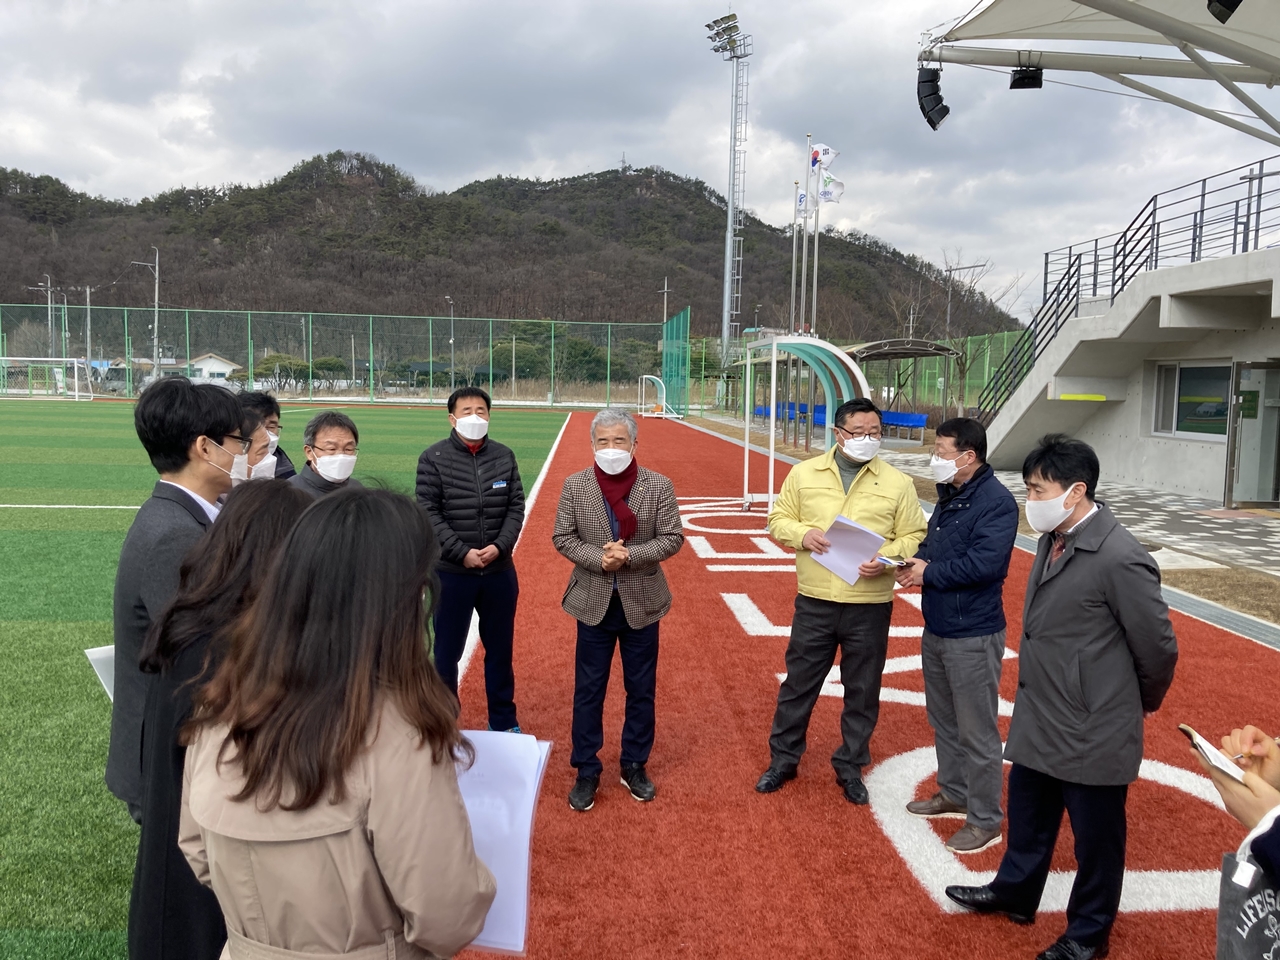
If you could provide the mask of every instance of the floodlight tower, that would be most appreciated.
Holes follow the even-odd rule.
[[[742,33],[736,14],[731,13],[706,25],[713,45],[712,49],[733,65],[730,136],[729,179],[727,194],[727,222],[725,243],[722,318],[722,364],[727,365],[731,318],[740,313],[742,269],[742,237],[737,234],[745,225],[744,202],[747,110],[748,66],[746,59],[752,52],[752,36]]]

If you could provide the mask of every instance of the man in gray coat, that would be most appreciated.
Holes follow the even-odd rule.
[[[1177,657],[1176,639],[1161,592],[1158,568],[1149,553],[1094,496],[1100,465],[1090,446],[1059,434],[1044,437],[1023,463],[1028,523],[1042,535],[1026,592],[1015,708],[1004,756],[1012,765],[1009,776],[1007,849],[994,881],[981,887],[950,886],[945,891],[954,902],[981,913],[1005,913],[1016,923],[1032,923],[1047,878],[1064,808],[1071,819],[1078,870],[1067,909],[1067,930],[1037,960],[1090,960],[1107,956],[1110,932],[1119,906],[1124,872],[1127,786],[1137,778],[1142,757],[1144,718],[1158,709],[1172,681]]]
[[[214,384],[194,385],[184,377],[166,377],[146,388],[134,408],[135,430],[159,478],[150,498],[140,508],[122,546],[114,591],[114,687],[109,748],[105,777],[109,790],[126,804],[133,819],[140,822],[142,806],[141,753],[143,713],[152,676],[140,671],[138,660],[144,636],[178,590],[180,565],[187,551],[199,541],[218,514],[218,498],[231,490],[233,475],[248,477],[249,436],[257,426],[257,416],[243,413],[233,393]]]

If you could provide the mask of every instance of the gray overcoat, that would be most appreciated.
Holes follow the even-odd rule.
[[[1122,785],[1136,780],[1143,752],[1143,713],[1158,709],[1173,679],[1177,655],[1176,639],[1161,592],[1159,570],[1148,551],[1121,525],[1103,502],[1096,513],[1068,543],[1062,558],[1043,576],[1053,542],[1052,535],[1042,535],[1026,592],[1019,657],[1019,683],[1004,759],[1068,782],[1091,785]]]

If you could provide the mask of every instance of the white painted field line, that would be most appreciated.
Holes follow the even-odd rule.
[[[547,474],[572,415],[570,413],[566,418],[551,448],[533,485],[528,492],[525,503],[525,521],[518,536],[513,552],[518,548],[528,523],[531,512],[537,500]],[[480,641],[478,613],[473,612],[467,638],[458,668],[458,681],[460,685]]]
[[[92,510],[139,510],[140,506],[118,505],[59,505],[37,504],[0,504],[0,509],[69,509]]]

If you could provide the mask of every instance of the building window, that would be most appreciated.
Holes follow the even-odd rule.
[[[1156,398],[1153,430],[1158,433],[1201,438],[1225,438],[1227,433],[1230,393],[1231,366],[1226,365],[1159,364],[1156,373]]]

